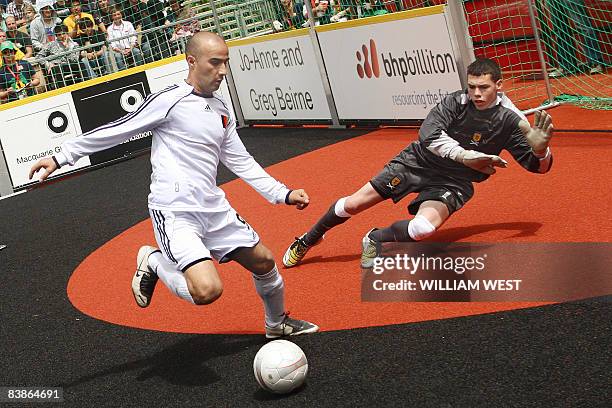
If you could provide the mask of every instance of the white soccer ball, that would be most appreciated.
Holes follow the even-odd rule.
[[[255,377],[258,383],[264,390],[279,394],[286,394],[301,386],[304,382],[308,371],[308,364],[306,356],[300,347],[290,341],[284,340],[276,340],[268,343],[261,348],[256,355],[253,364]]]

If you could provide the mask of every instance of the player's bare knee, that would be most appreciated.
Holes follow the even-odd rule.
[[[408,226],[408,230],[410,237],[416,241],[422,240],[434,234],[437,228],[425,217],[421,215],[416,215],[410,222]]]
[[[275,266],[275,261],[272,253],[269,251],[257,261],[253,272],[257,274],[264,274],[270,272]]]
[[[353,194],[346,199],[344,203],[344,211],[352,215],[355,215],[368,208],[366,201],[362,200],[358,194]]]
[[[265,274],[271,271],[275,266],[275,262],[273,253],[267,248],[262,246],[254,255],[252,259],[249,260],[249,265],[246,267],[253,273],[259,275]]]
[[[271,250],[267,250],[262,258],[263,258],[262,262],[264,263],[267,268],[269,265],[268,271],[272,269],[273,268],[275,264],[274,255]]]
[[[217,300],[222,295],[223,289],[222,284],[213,284],[211,285],[201,286],[197,288],[194,288],[193,292],[191,295],[196,305],[205,305],[210,304]]]

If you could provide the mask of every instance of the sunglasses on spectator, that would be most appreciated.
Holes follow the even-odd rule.
[[[16,53],[16,51],[11,49],[6,49],[2,51],[2,54],[12,54]]]

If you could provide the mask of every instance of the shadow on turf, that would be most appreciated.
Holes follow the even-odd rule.
[[[210,385],[222,379],[204,363],[208,360],[216,357],[235,354],[242,351],[248,347],[264,343],[262,336],[241,336],[237,338],[228,338],[227,336],[199,335],[182,341],[161,351],[142,359],[124,363],[84,376],[62,385],[63,387],[68,388],[92,381],[102,377],[126,372],[142,370],[135,378],[139,381],[145,381],[151,378],[158,377],[173,385],[201,386]]]
[[[303,392],[309,385],[305,383],[297,389],[287,394],[275,394],[264,390],[260,388],[253,394],[253,398],[258,401],[270,401],[281,400],[292,397]]]
[[[432,241],[443,242],[451,242],[488,232],[495,231],[517,231],[511,238],[533,236],[542,227],[542,223],[532,222],[504,222],[506,223],[483,224],[464,227],[458,227],[445,229],[443,228],[433,237]]]
[[[462,227],[458,227],[445,229],[441,229],[431,240],[433,242],[452,242],[467,238],[492,231],[517,231],[511,238],[534,236],[537,231],[541,228],[542,224],[534,222],[504,222],[506,223],[485,224]],[[328,257],[317,256],[309,257],[302,261],[301,265],[313,263],[344,262],[352,262],[360,259],[360,254],[355,253],[353,254],[347,254]]]

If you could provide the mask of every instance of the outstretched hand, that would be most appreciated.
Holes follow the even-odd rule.
[[[289,195],[288,202],[289,205],[295,205],[298,210],[301,210],[305,208],[309,205],[309,197],[305,190],[301,189],[291,191]]]
[[[31,180],[35,173],[44,168],[44,172],[40,176],[38,180],[43,181],[57,169],[57,165],[55,161],[51,158],[45,158],[41,159],[31,167],[29,175],[29,179]]]
[[[545,111],[537,111],[535,114],[534,124],[532,128],[527,121],[523,120],[519,122],[519,127],[526,138],[527,141],[535,154],[544,154],[548,146],[553,133],[552,117]]]
[[[497,155],[490,155],[471,150],[466,150],[457,155],[457,161],[472,169],[488,175],[493,175],[496,171],[494,167],[507,168],[507,162]]]

